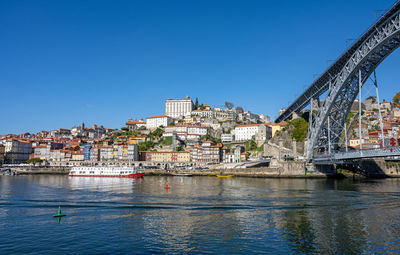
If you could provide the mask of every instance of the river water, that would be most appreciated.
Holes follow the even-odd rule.
[[[38,176],[0,176],[0,254],[171,254],[175,253],[184,254],[212,253],[225,254],[253,253],[276,254],[316,254],[349,254],[400,253],[400,179],[365,180],[289,179],[193,177],[169,177],[147,176],[142,179],[99,178],[71,177],[59,175],[42,175]],[[59,205],[67,216],[58,221],[51,216],[56,213]],[[170,187],[167,191],[166,184]]]

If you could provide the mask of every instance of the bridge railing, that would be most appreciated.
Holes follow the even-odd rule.
[[[316,160],[338,160],[353,159],[366,158],[381,157],[400,156],[400,147],[385,147],[383,148],[371,149],[353,150],[345,151],[341,151],[329,154],[327,153],[321,153],[314,155],[313,159]]]

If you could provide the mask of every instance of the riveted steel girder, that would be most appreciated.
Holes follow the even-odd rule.
[[[385,19],[375,25],[373,32],[358,45],[358,47],[348,59],[347,63],[345,63],[340,71],[329,81],[331,85],[331,89],[326,97],[323,105],[319,110],[308,136],[308,146],[307,157],[310,161],[313,155],[313,151],[317,149],[322,149],[328,151],[334,151],[338,148],[338,143],[346,117],[359,91],[359,78],[364,83],[379,64],[396,49],[400,46],[400,3],[398,3],[390,10],[391,16],[385,15]]]
[[[354,68],[354,66],[348,66],[349,62],[355,65],[356,61],[349,61],[353,58],[359,58],[360,55],[364,56],[366,52],[371,51],[371,46],[373,49],[377,45],[366,43],[373,39],[377,41],[382,41],[383,38],[387,38],[393,31],[393,25],[398,31],[399,27],[399,19],[398,14],[400,7],[400,0],[394,4],[392,8],[388,11],[374,24],[359,38],[322,74],[288,107],[286,111],[285,111],[274,121],[278,123],[290,117],[293,112],[299,112],[308,105],[311,99],[319,97],[329,89],[329,85],[342,73],[344,68],[350,70]],[[376,33],[378,29],[382,29],[380,33]],[[397,37],[392,40],[399,42]],[[383,55],[378,58],[383,58],[387,56]],[[375,53],[380,55],[380,52]]]

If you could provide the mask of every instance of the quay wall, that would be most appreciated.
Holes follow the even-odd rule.
[[[347,169],[356,173],[358,173],[368,177],[378,178],[391,177],[395,177],[400,178],[400,161],[386,161],[382,158],[376,158],[374,159],[365,159],[356,161],[351,165],[337,165],[336,168],[342,168]]]
[[[280,162],[279,166],[254,168],[217,169],[202,169],[180,170],[149,169],[140,169],[147,175],[170,175],[170,173],[186,174],[190,174],[194,176],[222,175],[231,175],[247,177],[294,177],[296,178],[323,177],[327,176],[318,172],[306,172],[304,162],[298,161],[294,161],[292,162]],[[11,169],[19,174],[68,174],[71,167],[15,167]]]
[[[211,165],[209,169],[174,170],[154,169],[141,169],[147,175],[169,175],[170,173],[189,174],[196,176],[219,175],[231,175],[247,177],[283,177],[306,178],[322,178],[336,175],[336,169],[343,168],[351,171],[355,173],[374,178],[392,177],[396,177],[400,178],[400,161],[386,161],[383,159],[365,159],[354,162],[350,165],[338,165],[334,166],[330,165],[324,166],[314,166],[307,164],[303,161],[277,161],[273,160],[270,167],[251,168],[213,169]],[[20,174],[67,174],[72,166],[56,167],[13,167],[11,170]]]

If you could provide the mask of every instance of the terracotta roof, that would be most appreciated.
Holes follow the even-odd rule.
[[[175,99],[171,98],[166,100],[166,101],[175,100],[184,100],[193,101],[189,98],[191,97],[186,97],[183,99]]]
[[[235,127],[250,127],[259,126],[262,124],[248,124],[246,125],[239,125]]]
[[[160,118],[169,117],[166,115],[160,115],[156,116],[152,116],[147,118],[148,119],[156,118]]]
[[[274,124],[272,125],[279,126],[285,126],[288,124],[286,122],[283,122]]]
[[[146,124],[146,122],[141,121],[137,120],[131,121],[133,120],[128,120],[130,121],[126,122],[126,125],[130,125],[141,124]]]

